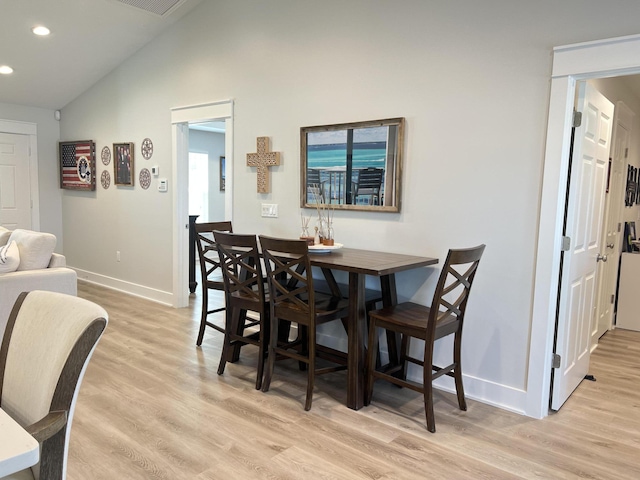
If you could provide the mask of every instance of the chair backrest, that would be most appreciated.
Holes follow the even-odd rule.
[[[236,296],[259,303],[265,301],[264,284],[259,251],[258,250],[257,239],[255,235],[235,234],[226,232],[214,231],[214,238],[217,246],[225,287],[225,292],[228,304],[231,296]]]
[[[315,314],[313,281],[307,243],[303,240],[280,239],[266,236],[259,236],[269,284],[269,291],[272,316],[286,320],[311,324]]]
[[[196,243],[198,252],[203,288],[207,288],[208,283],[210,288],[212,283],[219,284],[219,289],[223,288],[222,272],[220,269],[220,262],[218,256],[218,250],[213,235],[213,231],[232,232],[232,223],[228,221],[219,222],[197,223],[193,226],[195,227]]]
[[[476,247],[465,249],[453,249],[449,251],[436,288],[431,306],[427,329],[433,334],[438,323],[445,321],[450,322],[459,330],[461,329],[470,292],[480,260],[486,246],[483,244]]]
[[[306,180],[308,201],[321,203],[324,197],[324,190],[320,170],[319,169],[307,169],[307,173]]]
[[[42,419],[51,412],[60,411],[67,413],[66,427],[52,438],[42,443],[40,464],[32,468],[36,478],[49,479],[65,478],[69,435],[77,396],[84,372],[94,349],[106,326],[108,317],[103,308],[91,302],[74,296],[48,291],[23,292],[16,302],[9,318],[0,349],[0,406],[23,427],[27,427]]]
[[[357,185],[358,190],[368,189],[379,190],[381,187],[384,171],[384,169],[378,168],[367,168],[359,171]]]

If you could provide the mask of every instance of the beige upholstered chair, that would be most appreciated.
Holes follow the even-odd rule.
[[[40,463],[31,468],[5,478],[10,479],[26,479],[57,480],[66,478],[66,468],[69,438],[76,399],[85,369],[93,351],[107,324],[107,314],[103,308],[89,301],[61,293],[41,291],[23,292],[18,298],[10,315],[0,349],[0,407],[33,435],[40,444]]]

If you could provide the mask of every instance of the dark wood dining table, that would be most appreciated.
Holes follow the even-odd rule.
[[[395,274],[401,272],[438,263],[438,259],[434,258],[403,254],[373,251],[350,248],[343,248],[327,253],[309,253],[312,266],[321,268],[328,282],[332,283],[333,271],[342,271],[347,272],[349,277],[348,288],[349,307],[348,330],[348,376],[347,407],[357,410],[363,406],[364,397],[365,365],[365,328],[366,324],[365,301],[365,277],[369,275],[379,278],[383,305],[389,306],[397,303],[397,298]]]

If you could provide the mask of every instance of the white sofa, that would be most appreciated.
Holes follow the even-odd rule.
[[[64,256],[53,252],[56,241],[55,235],[50,234],[18,229],[10,231],[0,226],[0,340],[2,339],[7,321],[16,299],[22,291],[42,290],[58,292],[77,296],[77,276],[75,271],[66,267],[66,260]]]

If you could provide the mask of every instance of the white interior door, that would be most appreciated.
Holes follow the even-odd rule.
[[[30,167],[29,148],[30,141],[28,135],[0,133],[0,225],[12,230],[16,228],[32,229],[31,214]]]
[[[613,314],[620,255],[622,244],[622,211],[624,199],[627,160],[631,137],[631,130],[634,114],[623,102],[618,102],[615,111],[612,139],[611,163],[609,178],[609,190],[606,196],[605,219],[603,227],[603,239],[601,249],[602,255],[607,255],[608,261],[600,265],[600,290],[595,327],[592,331],[592,350],[596,347],[599,338],[611,328],[613,319]]]
[[[614,106],[593,87],[581,82],[578,87],[578,109],[582,114],[582,124],[576,130],[570,177],[570,182],[565,235],[570,238],[570,248],[564,252],[560,291],[560,300],[555,351],[561,358],[560,367],[554,370],[551,409],[558,410],[588,372],[590,355],[591,333],[596,316],[598,267],[601,249],[600,241],[604,209],[604,204]]]

